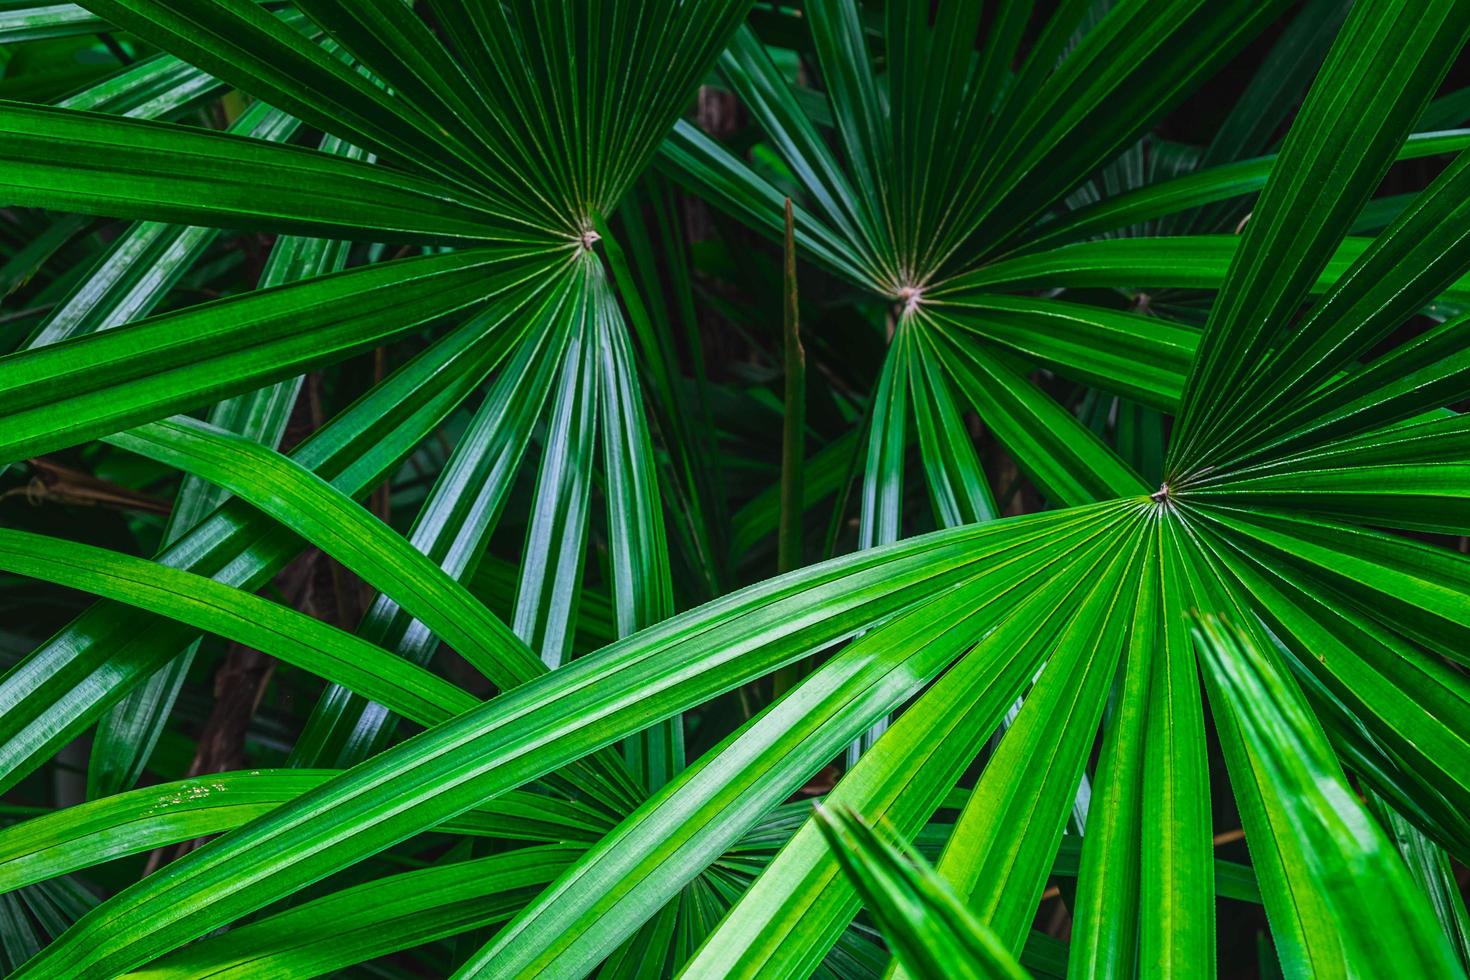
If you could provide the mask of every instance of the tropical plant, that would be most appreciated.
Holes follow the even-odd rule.
[[[1232,901],[1263,906],[1271,943],[1263,963],[1288,975],[1461,975],[1470,965],[1470,929],[1453,867],[1470,859],[1470,558],[1470,440],[1458,404],[1470,396],[1470,155],[1381,186],[1396,161],[1443,158],[1469,146],[1470,93],[1445,84],[1470,34],[1470,4],[1260,0],[806,1],[798,7],[737,0],[87,0],[82,5],[0,1],[0,343],[0,564],[7,670],[0,685],[0,941],[15,975],[856,976],[1214,974]],[[1199,146],[1165,138],[1160,128],[1246,50],[1253,72]],[[752,125],[719,134],[686,117],[697,92],[738,105]],[[1216,857],[1218,820],[1243,829],[1246,863]],[[1053,885],[1069,938],[1037,919]]]

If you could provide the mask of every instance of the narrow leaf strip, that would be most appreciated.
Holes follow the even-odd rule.
[[[1253,776],[1269,799],[1273,840],[1248,839],[1253,849],[1273,847],[1282,853],[1291,890],[1310,890],[1321,899],[1331,917],[1329,921],[1304,920],[1315,976],[1355,975],[1464,976],[1444,934],[1436,927],[1424,896],[1416,890],[1405,866],[1348,785],[1332,753],[1289,681],[1248,636],[1219,618],[1201,618],[1194,633],[1211,681],[1211,700],[1228,712],[1244,746]],[[1273,891],[1264,892],[1272,922],[1294,913]],[[1243,776],[1232,767],[1232,778]]]

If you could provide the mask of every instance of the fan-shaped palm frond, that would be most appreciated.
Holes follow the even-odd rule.
[[[462,976],[859,976],[968,970],[974,975],[1213,973],[1220,895],[1262,903],[1287,974],[1463,973],[1463,922],[1444,857],[1470,858],[1470,685],[1465,678],[1470,559],[1420,537],[1467,534],[1464,425],[1467,159],[1458,156],[1420,193],[1363,211],[1393,162],[1465,149],[1465,98],[1434,97],[1470,34],[1467,5],[1314,0],[1289,19],[1264,66],[1203,150],[1159,147],[1149,128],[1285,12],[1287,4],[1065,0],[1037,18],[1030,3],[809,0],[795,13],[733,0],[356,1],[93,0],[44,8],[0,2],[0,41],[30,44],[107,34],[134,62],[53,105],[0,101],[4,267],[47,299],[0,362],[0,462],[54,452],[103,453],[183,477],[153,559],[56,533],[0,528],[0,571],[100,599],[0,676],[0,788],[21,788],[95,725],[84,801],[0,828],[6,962],[28,976],[321,974],[421,946],[423,973]],[[683,185],[760,233],[793,232],[785,254],[877,302],[889,328],[871,391],[842,399],[848,430],[806,461],[809,491],[755,495],[735,517],[720,478],[739,467],[698,364],[697,289],[654,160]],[[324,682],[271,767],[139,785],[167,743],[204,635],[222,637]],[[332,623],[257,594],[308,547],[366,584],[362,616]],[[768,147],[771,178],[680,116],[716,61]],[[850,456],[863,479],[855,552],[804,566],[793,513],[841,487]],[[225,232],[274,235],[248,290],[180,305]],[[326,417],[304,376],[392,342],[414,349]],[[219,834],[90,907],[66,875]],[[1011,517],[965,419],[970,412],[1047,506]],[[424,453],[432,458],[403,534],[359,501]],[[736,557],[784,515],[783,573],[732,589]],[[1212,800],[1230,798],[1243,823],[1250,868],[1215,859]],[[1051,877],[1068,879],[1069,944],[1032,929]],[[916,441],[935,530],[912,536],[903,487]],[[79,247],[82,214],[133,222]],[[224,128],[187,125],[203,104],[236,106]],[[798,83],[773,58],[775,36],[800,49]],[[709,724],[722,697],[745,693],[749,708]],[[794,351],[795,268],[780,294]],[[1079,383],[1091,409],[1058,395],[1054,377]],[[826,795],[821,815],[791,799],[805,789]],[[302,404],[320,417],[288,439]],[[797,664],[767,698],[761,679]]]

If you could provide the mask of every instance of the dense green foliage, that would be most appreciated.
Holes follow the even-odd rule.
[[[22,977],[796,977],[1465,976],[1470,927],[1455,871],[1470,854],[1470,287],[1470,90],[1455,87],[1470,29],[1470,0],[803,0],[82,0],[0,0],[0,819],[0,967]]]

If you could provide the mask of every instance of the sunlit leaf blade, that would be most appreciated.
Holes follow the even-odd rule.
[[[1024,576],[1046,557],[1033,535],[990,557],[1004,565],[981,582],[967,581],[951,586],[864,636],[799,683],[778,702],[679,775],[596,846],[471,963],[478,975],[494,976],[523,971],[572,975],[595,960],[728,847],[768,808],[789,795],[862,729],[906,699],[965,649],[1014,601],[1013,593],[1024,587]],[[610,880],[624,883],[611,888],[602,885]]]
[[[1465,4],[1159,0],[1147,4],[689,0],[363,0],[93,0],[89,8],[0,0],[0,162],[0,352],[1,607],[0,773],[0,966],[28,976],[313,973],[654,978],[927,975],[1211,975],[1235,962],[1227,941],[1265,905],[1262,975],[1455,975],[1464,919],[1446,863],[1470,859],[1470,563],[1452,544],[1470,530],[1470,380],[1464,156],[1470,91],[1442,85],[1470,31]],[[1251,866],[1215,858],[1243,832]],[[788,358],[799,317],[807,365]]]
[[[1426,895],[1462,969],[1470,970],[1470,920],[1453,866],[1447,855],[1414,826],[1395,811],[1379,796],[1369,793],[1364,801],[1398,849],[1416,883]]]
[[[88,770],[88,796],[94,798],[131,787],[136,783],[167,722],[168,716],[197,649],[192,647],[117,704],[100,722],[94,735]],[[294,379],[219,403],[209,412],[209,423],[272,447],[279,445],[302,384],[300,379]],[[346,250],[340,243],[282,237],[276,244],[261,282],[267,286],[314,274],[340,270],[346,262]],[[196,477],[181,484],[164,536],[165,544],[171,544],[226,500],[226,491]],[[146,287],[127,290],[130,295],[154,293]],[[109,320],[121,315],[113,307]]]
[[[123,792],[24,821],[0,831],[0,853],[3,857],[0,891],[6,891],[150,849],[233,830],[337,776],[337,770],[293,769],[221,773]],[[606,818],[588,807],[538,794],[514,791],[438,826],[437,831],[552,843],[594,840],[608,829]]]
[[[1141,617],[1148,628],[1153,598],[1138,568],[1148,537],[1135,531],[1121,541],[1117,556],[1097,574],[1097,588],[1108,597],[1087,600],[1065,628],[1015,720],[1002,739],[955,824],[955,830],[936,869],[1007,948],[1017,952],[1033,918],[1102,713],[1106,693],[1133,624]],[[1049,738],[1049,725],[1062,718],[1066,738]]]
[[[134,118],[150,119],[171,118],[185,109],[218,92],[224,85],[206,73],[169,55],[159,54],[138,61],[126,69],[70,95],[56,103],[59,107],[99,112],[108,112]]]
[[[658,459],[670,559],[693,569],[701,581],[697,594],[706,599],[719,593],[730,576],[728,487],[718,455],[710,365],[700,345],[693,262],[686,232],[679,219],[679,198],[666,183],[650,175],[641,180],[642,193],[631,195],[617,211],[622,237],[616,237],[606,222],[598,222],[599,243],[634,341],[637,362],[646,378],[646,422],[657,440],[657,447],[671,454],[666,464]],[[689,348],[693,385],[685,384],[678,342],[681,336]],[[658,302],[667,282],[673,299]]]
[[[1147,317],[1056,300],[974,293],[947,298],[928,315],[943,324],[950,324],[1052,368],[1060,374],[1166,412],[1174,411],[1200,337],[1197,331],[1157,317]]]
[[[1109,447],[1022,375],[1014,361],[967,336],[948,331],[935,339],[940,359],[960,391],[1041,491],[1059,504],[1072,505],[1139,495],[1148,490],[1139,478]]]
[[[1262,510],[1248,515],[1215,505],[1207,511],[1207,519],[1243,536],[1264,554],[1283,561],[1366,605],[1375,618],[1388,619],[1393,630],[1461,663],[1466,660],[1462,639],[1470,626],[1470,607],[1465,598],[1470,592],[1470,560],[1460,554],[1393,535],[1336,524],[1330,521]]]
[[[544,402],[546,391],[565,344],[565,333],[555,329],[533,330],[506,364],[421,509],[407,538],[411,545],[439,564],[450,577],[463,581],[472,575],[509,495],[512,481]],[[345,688],[335,687],[324,693],[290,757],[297,766],[332,764],[348,768],[385,747],[395,727],[392,716],[380,706],[364,701]],[[358,628],[359,634],[420,665],[427,665],[440,639],[390,597],[379,594]],[[559,316],[564,296],[536,312],[540,325]]]
[[[518,636],[552,669],[568,660],[582,580],[598,421],[600,332],[594,321],[608,314],[605,307],[592,301],[586,278],[594,273],[585,261],[572,274],[580,281],[570,296],[564,324],[558,325],[567,332],[566,348],[548,412],[544,451],[536,483],[535,503],[523,549],[512,625]]]
[[[1106,521],[1071,534],[1067,546],[1045,556],[1021,585],[1025,590],[993,631],[905,711],[828,796],[829,804],[848,806],[870,820],[883,820],[899,834],[912,835],[931,816],[1052,649],[1070,617],[1084,601],[1100,602],[1103,593],[1091,588],[1110,555],[1123,548],[1137,512],[1133,504],[1119,502],[1071,511],[1106,515]],[[814,968],[858,909],[856,895],[843,880],[815,824],[809,821],[755,882],[701,948],[687,968],[687,976],[802,976]],[[1011,522],[996,522],[981,528],[1001,528]]]
[[[91,33],[104,28],[108,25],[81,5],[70,3],[44,3],[39,0],[6,0],[0,7],[0,43],[8,44]]]
[[[1470,753],[1470,686],[1459,672],[1409,643],[1396,633],[1397,622],[1384,623],[1359,611],[1326,580],[1305,568],[1270,559],[1250,538],[1226,531],[1233,546],[1215,549],[1219,558],[1250,592],[1251,604],[1292,656],[1295,672],[1319,685],[1346,708],[1372,737],[1455,813],[1470,803],[1470,793],[1460,761]],[[1206,511],[1208,523],[1229,529],[1229,523]]]
[[[90,275],[48,317],[29,345],[33,347],[79,334],[114,327],[152,311],[215,236],[214,230],[141,223],[119,238]],[[88,793],[92,798],[125,788],[135,783],[162,731],[196,647],[192,646],[112,709],[97,727],[88,769]],[[212,408],[209,421],[272,445],[278,444],[301,383],[296,379],[226,401]],[[274,247],[261,280],[266,287],[341,269],[348,258],[343,243],[282,237]],[[181,487],[165,530],[165,545],[174,541],[224,500],[224,493],[199,479],[189,479]],[[295,129],[290,120],[265,107],[252,107],[233,126],[243,133],[259,128],[260,134],[282,138]],[[330,139],[323,148],[349,156],[356,152]]]
[[[1270,447],[1270,435],[1308,425],[1341,432],[1345,426],[1335,413],[1358,415],[1353,421],[1365,428],[1390,423],[1424,409],[1458,401],[1455,386],[1445,391],[1445,379],[1463,388],[1463,366],[1458,374],[1447,364],[1433,371],[1435,362],[1458,351],[1463,322],[1398,350],[1338,387],[1347,389],[1320,400],[1312,392],[1384,339],[1402,321],[1422,308],[1470,267],[1470,239],[1462,211],[1466,188],[1470,188],[1470,158],[1463,154],[1393,222],[1314,309],[1300,329],[1270,362],[1271,392],[1258,400],[1249,397],[1263,387],[1259,381],[1241,394],[1250,408],[1234,412],[1214,458],[1228,461],[1240,447]],[[1409,393],[1421,400],[1396,409],[1388,407]],[[1364,412],[1364,400],[1373,405],[1373,412]]]
[[[1313,891],[1330,920],[1302,919],[1313,975],[1402,974],[1462,977],[1462,970],[1392,846],[1348,786],[1332,754],[1289,681],[1248,636],[1218,618],[1201,619],[1196,635],[1211,683],[1212,700],[1229,712],[1231,727],[1243,745],[1252,775],[1232,770],[1232,779],[1254,778],[1267,802],[1272,840],[1248,839],[1254,848],[1276,847],[1285,865],[1289,892],[1264,891],[1273,924],[1294,914],[1291,895]]]
[[[323,479],[260,443],[182,416],[109,437],[114,443],[224,486],[236,496],[287,522],[296,533],[335,557],[422,620],[503,689],[540,674],[532,654],[482,603],[408,542]]]
[[[375,757],[335,780],[176,862],[167,876],[153,876],[120,893],[30,963],[32,970],[126,970],[312,881],[703,700],[869,626],[932,590],[960,578],[975,561],[971,538],[989,533],[1003,543],[1024,521],[953,530],[815,566],[659,624],[592,656],[574,661]],[[568,716],[563,707],[578,692],[595,692],[597,708]],[[792,615],[793,607],[816,612],[810,621]],[[770,628],[752,631],[756,611]],[[378,806],[385,797],[396,801],[391,809]]]
[[[455,686],[356,637],[270,601],[187,572],[86,545],[59,542],[44,536],[9,530],[0,531],[0,566],[8,571],[68,585],[153,612],[260,649],[387,704],[423,725],[436,724],[473,706],[477,700]]]
[[[97,717],[101,711],[181,651],[196,635],[192,630],[142,612],[104,603],[93,608],[39,647],[0,680],[0,783],[10,785]],[[291,452],[292,458],[354,497],[365,494],[469,394],[519,337],[508,322],[527,301],[516,295],[496,303],[446,335]],[[258,588],[300,551],[299,539],[241,502],[231,502],[159,555],[160,562],[206,574],[235,587]]]
[[[506,292],[554,268],[555,258],[531,259],[494,250],[470,250],[354,270],[155,317],[128,326],[0,358],[0,388],[5,416],[0,423],[0,459],[10,460],[71,445],[299,373],[308,366],[341,357],[423,324],[433,322]]]
[[[977,919],[963,901],[918,855],[901,853],[853,813],[823,809],[819,811],[820,825],[841,866],[882,928],[886,938],[910,976],[932,980],[946,977],[993,978],[1024,978],[1028,975],[990,928]]]
[[[1307,295],[1311,283],[1386,170],[1394,154],[1470,32],[1470,9],[1452,3],[1426,12],[1423,18],[1404,18],[1393,3],[1355,4],[1283,147],[1280,160],[1245,230],[1243,242],[1215,308],[1185,396],[1178,439],[1172,451],[1172,468],[1187,471],[1206,461],[1203,455],[1239,391],[1233,391],[1257,369],[1264,347]],[[1405,49],[1418,52],[1413,60],[1401,57]]]
[[[525,238],[502,231],[505,222],[476,199],[458,200],[436,183],[377,165],[336,157],[300,147],[272,146],[242,137],[168,124],[6,102],[0,104],[0,158],[4,165],[0,196],[10,204],[46,207],[116,217],[356,239],[433,243]]]
[[[648,427],[633,351],[622,318],[609,315],[596,318],[598,348],[602,350],[600,389],[601,441],[606,502],[613,611],[619,639],[666,618],[674,613],[673,586],[664,520],[664,509],[655,468],[656,451]],[[650,790],[659,788],[685,767],[683,719],[679,715],[640,734],[624,746],[629,768]],[[617,307],[607,283],[592,280],[593,298],[611,313]]]
[[[1162,633],[1160,566],[1153,554],[1145,554],[1140,567],[1134,615],[1124,649],[1116,694],[1105,722],[1103,741],[1082,844],[1069,969],[1103,977],[1132,976],[1138,957],[1141,864],[1144,815],[1143,801],[1146,734],[1152,696],[1151,684]],[[1158,536],[1156,527],[1145,533]]]
[[[181,417],[107,437],[110,442],[214,482],[291,527],[296,534],[339,560],[453,646],[461,656],[504,691],[539,675],[543,669],[530,649],[456,579],[332,485],[295,462],[254,441]],[[613,771],[609,780],[616,789],[619,774]],[[569,544],[581,547],[580,535]]]
[[[179,978],[204,974],[213,977],[316,976],[438,939],[504,921],[577,852],[574,848],[547,845],[390,875],[332,893],[185,948],[129,975],[141,978]]]
[[[905,317],[897,331],[874,392],[868,425],[868,442],[862,481],[859,545],[865,547],[890,543],[900,537],[903,502],[903,485],[909,429],[910,369],[918,355],[914,349],[921,328],[912,317]]]
[[[972,442],[970,441],[949,381],[934,356],[915,358],[910,367],[910,386],[914,395],[913,408],[919,444],[927,478],[926,483],[938,518],[945,527],[993,519],[1000,513]]]
[[[1199,675],[1185,617],[1193,606],[1189,575],[1193,557],[1175,522],[1160,514],[1157,560],[1161,613],[1155,648],[1143,742],[1142,823],[1143,840],[1149,842],[1140,855],[1139,967],[1142,972],[1188,972],[1215,961],[1215,908],[1208,898],[1214,873],[1209,755]]]

